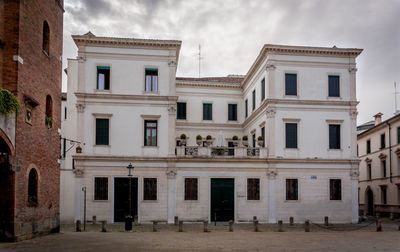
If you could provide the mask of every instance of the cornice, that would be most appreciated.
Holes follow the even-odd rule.
[[[169,96],[149,95],[131,95],[117,94],[89,93],[76,92],[74,93],[78,99],[96,99],[117,100],[139,100],[160,101],[169,101],[176,102],[178,98],[177,96]]]
[[[359,140],[374,133],[375,132],[385,128],[388,127],[388,124],[391,124],[396,122],[400,120],[400,114],[398,114],[388,119],[373,127],[357,135],[357,140]]]
[[[176,124],[177,127],[201,127],[205,128],[209,127],[216,128],[227,128],[242,129],[242,124],[240,123],[236,124],[222,123],[207,123],[197,122],[199,123],[191,122],[185,122],[177,121]]]
[[[183,87],[211,87],[228,89],[232,89],[232,88],[241,90],[241,88],[240,83],[233,84],[229,82],[219,82],[199,81],[188,81],[176,80],[176,86]]]

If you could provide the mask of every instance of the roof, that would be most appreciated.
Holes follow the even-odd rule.
[[[180,86],[188,86],[195,87],[193,86],[202,87],[206,87],[227,88],[238,88],[240,89],[241,82],[243,81],[244,77],[245,76],[239,75],[229,75],[225,77],[204,77],[200,78],[188,77],[176,77],[176,84]]]
[[[228,83],[241,83],[241,82],[244,78],[243,76],[239,75],[235,76],[229,75],[230,76],[222,77],[203,77],[199,78],[189,77],[176,77],[176,80],[179,81],[190,81],[209,82]]]
[[[358,126],[357,127],[357,134],[359,134],[375,126],[375,122],[376,121],[373,120],[369,121],[365,123]]]
[[[375,126],[368,129],[362,132],[357,135],[357,138],[359,138],[367,134],[371,133],[377,129],[381,129],[384,125],[392,121],[400,119],[400,114],[396,114],[390,118],[384,121],[383,121]],[[364,125],[367,123],[363,124]]]

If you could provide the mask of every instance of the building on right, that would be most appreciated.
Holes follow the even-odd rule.
[[[400,216],[400,113],[382,122],[382,112],[375,115],[375,124],[366,128],[365,124],[358,126],[358,155],[361,160],[359,167],[359,193],[360,215],[374,215],[396,217]]]

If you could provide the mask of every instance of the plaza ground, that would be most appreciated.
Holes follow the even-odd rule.
[[[159,232],[152,232],[152,225],[134,226],[135,232],[123,232],[123,225],[109,225],[106,233],[100,232],[100,225],[87,224],[86,232],[74,232],[72,225],[63,226],[61,233],[41,237],[16,243],[0,243],[0,251],[114,251],[175,251],[179,250],[216,251],[255,251],[260,250],[267,251],[400,251],[400,231],[397,230],[399,224],[393,222],[383,223],[383,232],[374,232],[375,225],[369,222],[357,225],[333,225],[328,228],[313,224],[309,233],[304,232],[302,225],[296,225],[292,227],[284,224],[284,232],[277,232],[277,225],[267,225],[263,224],[259,226],[260,232],[252,232],[252,224],[236,224],[233,232],[228,232],[228,224],[209,225],[210,232],[204,233],[202,224],[184,224],[184,232],[177,232],[177,226],[158,224]]]

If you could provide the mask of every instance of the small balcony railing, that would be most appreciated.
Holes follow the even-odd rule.
[[[200,146],[177,146],[176,149],[176,155],[179,157],[235,157],[246,158],[250,157],[259,158],[267,158],[267,148],[259,147],[230,147]]]

